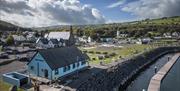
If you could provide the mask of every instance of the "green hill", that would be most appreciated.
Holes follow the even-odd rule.
[[[27,28],[19,27],[21,26],[14,25],[10,23],[0,20],[0,31],[15,31],[19,28],[20,31],[27,31],[25,30],[29,31],[32,29]]]

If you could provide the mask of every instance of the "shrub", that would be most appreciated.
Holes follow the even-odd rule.
[[[85,50],[82,52],[87,53],[87,50]]]
[[[110,58],[110,56],[109,55],[105,55],[105,58]]]
[[[92,58],[92,60],[96,60],[96,58]]]
[[[96,54],[101,54],[101,52],[96,52]]]
[[[94,52],[95,51],[90,51],[88,52],[93,54]]]
[[[13,45],[14,43],[14,39],[10,34],[6,40],[6,44],[9,45]]]
[[[98,56],[99,61],[100,60],[104,59],[104,57],[102,56]]]
[[[113,53],[109,54],[109,56],[115,56],[116,54],[117,53]]]
[[[108,54],[108,52],[103,52],[103,54]]]

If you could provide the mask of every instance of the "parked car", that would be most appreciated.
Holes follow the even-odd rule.
[[[3,59],[7,59],[8,58],[8,54],[6,53],[0,53],[0,58]]]
[[[36,48],[35,45],[32,44],[28,47],[31,48]]]
[[[13,54],[13,51],[11,50],[7,50],[6,53],[9,54]]]
[[[24,62],[29,62],[29,59],[26,57],[22,57],[24,58],[20,58],[19,61]]]
[[[12,50],[12,49],[8,47],[4,47],[3,50],[6,51]]]
[[[19,52],[19,51],[15,49],[13,50],[12,50],[14,54],[18,54]]]

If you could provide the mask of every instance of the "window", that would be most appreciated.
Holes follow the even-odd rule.
[[[66,67],[63,67],[63,72],[66,72]]]
[[[34,66],[31,66],[30,69],[33,70],[34,70]]]
[[[38,59],[34,59],[37,61],[42,61],[44,60]]]
[[[56,76],[59,72],[58,69],[55,69],[55,74]]]
[[[67,67],[66,65],[63,69],[63,72],[69,71],[71,68],[71,66],[69,64]]]
[[[81,66],[82,65],[86,64],[86,61],[82,61],[84,62],[81,62]]]
[[[70,66],[70,65],[67,66],[68,68],[69,71],[71,67]]]
[[[73,65],[73,69],[76,67],[75,62]]]
[[[79,67],[79,61],[77,64],[77,67]]]

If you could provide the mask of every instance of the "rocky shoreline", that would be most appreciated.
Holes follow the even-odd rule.
[[[153,50],[149,51],[135,57],[121,63],[114,66],[109,67],[108,69],[102,70],[102,71],[98,73],[93,75],[93,76],[83,83],[77,88],[77,91],[122,91],[126,89],[126,88],[138,75],[140,73],[144,70],[150,65],[155,62],[158,58],[166,54],[180,51],[180,47],[160,47],[162,48],[157,48]]]

